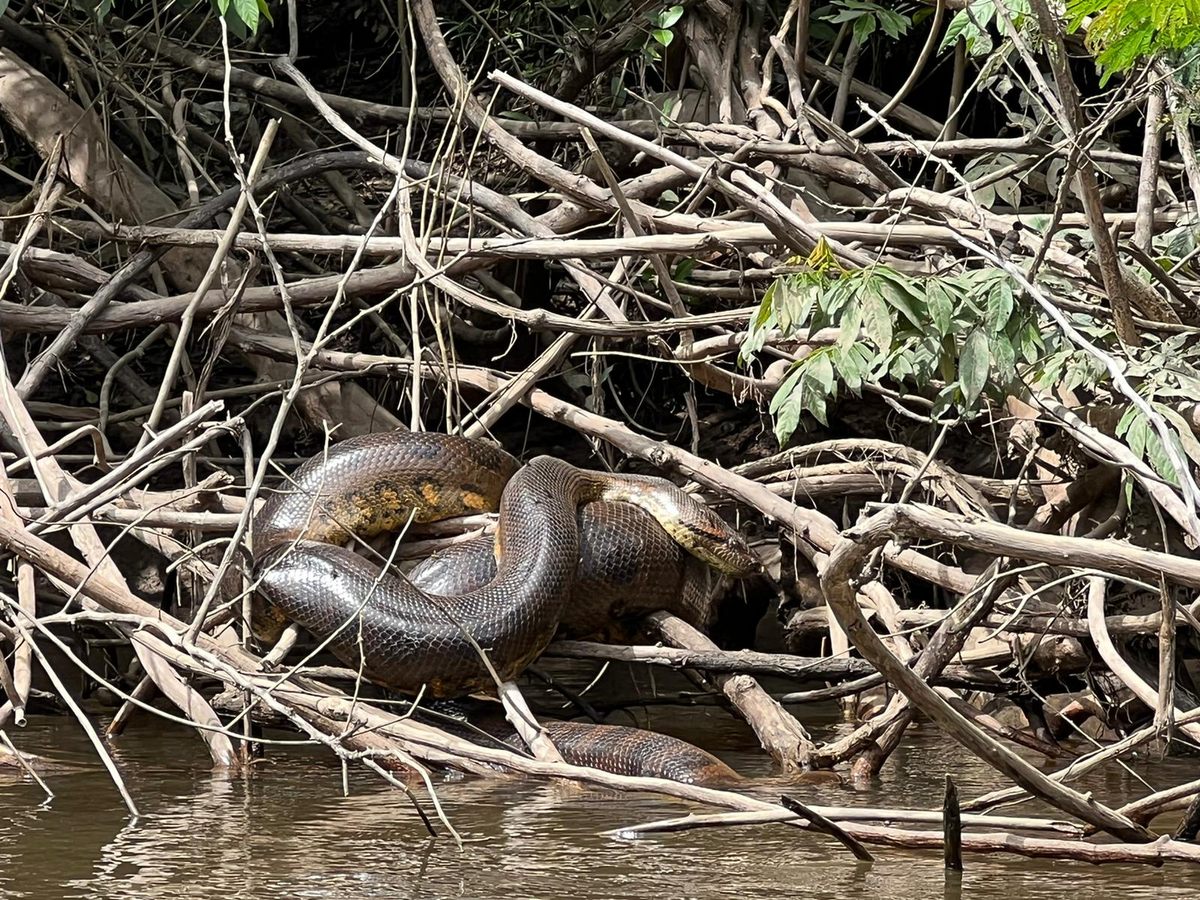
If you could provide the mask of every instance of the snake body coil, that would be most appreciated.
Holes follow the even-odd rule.
[[[613,561],[618,570],[598,577],[639,586],[665,580],[672,591],[694,574],[700,559],[727,573],[744,576],[758,567],[743,539],[705,506],[663,479],[592,472],[543,455],[522,468],[513,457],[487,444],[456,436],[403,432],[354,437],[305,462],[292,476],[294,489],[270,495],[254,520],[254,551],[259,592],[282,614],[324,640],[338,657],[376,683],[404,693],[454,697],[494,686],[483,653],[503,681],[516,676],[547,647],[576,591],[581,554],[589,560],[586,575]],[[338,543],[356,537],[499,507],[493,566],[480,570],[478,543],[461,559],[475,559],[467,578],[447,578],[447,562],[427,564],[423,587],[384,571]],[[590,760],[605,746],[593,733],[586,742],[573,731],[568,737],[587,746]],[[653,758],[655,748],[625,746],[622,751]],[[606,541],[624,553],[596,551]],[[593,605],[582,619],[598,618]]]

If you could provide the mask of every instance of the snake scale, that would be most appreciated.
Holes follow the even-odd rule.
[[[370,681],[404,694],[451,698],[494,688],[495,680],[482,655],[502,681],[515,677],[540,655],[560,628],[571,634],[607,634],[616,619],[668,605],[699,609],[710,567],[738,578],[759,570],[758,561],[739,534],[707,507],[663,478],[592,472],[547,455],[524,464],[492,444],[453,435],[390,431],[348,439],[307,460],[290,477],[291,486],[270,495],[253,520],[256,586],[270,611],[302,626]],[[736,773],[715,757],[678,739],[633,728],[547,721],[546,730],[567,761],[617,772],[707,783],[735,781]],[[389,573],[343,543],[459,515],[499,510],[495,536],[468,542],[434,556],[406,578]]]

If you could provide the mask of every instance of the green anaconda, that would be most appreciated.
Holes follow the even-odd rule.
[[[336,656],[377,684],[402,693],[448,698],[491,689],[495,683],[482,652],[502,681],[517,676],[544,650],[565,618],[585,632],[634,590],[678,592],[692,583],[701,562],[735,577],[757,572],[758,562],[740,535],[704,505],[662,478],[592,472],[544,455],[524,465],[490,444],[450,435],[394,432],[357,437],[337,444],[301,465],[291,477],[292,489],[271,494],[254,519],[253,536],[258,590],[274,609],[325,642]],[[676,739],[613,725],[597,731],[571,723],[551,723],[550,733],[566,759],[632,774],[654,774],[685,780],[734,774],[714,757]],[[494,564],[479,564],[481,544],[465,550],[460,566],[431,561],[417,583],[392,574],[340,544],[418,523],[498,509],[500,514],[491,547]],[[588,561],[584,585],[579,582],[581,555]]]

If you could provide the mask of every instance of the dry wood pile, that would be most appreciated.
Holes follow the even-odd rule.
[[[1192,95],[1173,72],[1148,66],[1100,88],[1043,0],[1022,23],[1000,14],[991,28],[1007,49],[996,74],[967,46],[960,3],[936,0],[909,22],[911,43],[881,55],[850,26],[820,44],[810,3],[686,2],[666,11],[639,3],[527,78],[512,57],[465,42],[460,10],[415,0],[395,27],[386,91],[340,89],[339,62],[310,45],[291,5],[269,36],[246,47],[203,11],[87,24],[48,3],[13,4],[0,20],[3,235],[0,281],[0,544],[8,561],[0,587],[4,726],[24,723],[35,671],[88,731],[132,812],[137,808],[106,748],[132,715],[157,714],[197,729],[219,767],[243,769],[257,717],[284,724],[404,789],[431,830],[454,830],[432,780],[441,766],[483,775],[502,770],[662,794],[726,810],[621,829],[622,833],[777,821],[833,834],[858,856],[866,845],[941,847],[943,821],[962,850],[1103,861],[1200,861],[1200,780],[1119,805],[1071,788],[1071,780],[1136,751],[1191,752],[1200,738],[1197,464],[1200,460],[1199,310],[1190,215],[1200,184],[1186,111]],[[645,647],[559,641],[549,655],[685,669],[747,719],[783,772],[839,767],[859,780],[878,774],[916,716],[932,721],[1014,785],[941,811],[826,808],[566,766],[536,742],[530,755],[482,746],[346,692],[341,671],[252,643],[241,563],[254,504],[294,462],[332,439],[402,427],[498,437],[511,449],[554,447],[591,466],[630,465],[675,476],[747,525],[766,564],[792,654],[726,649],[665,613],[651,618]],[[836,742],[816,743],[801,725],[806,703],[837,699],[862,720]],[[77,669],[124,704],[102,736],[73,697]],[[663,76],[616,112],[603,96],[613,69]],[[125,674],[102,670],[80,636],[114,635],[136,661]],[[1029,797],[1053,805],[1065,820],[980,814]],[[488,523],[468,520],[403,546],[417,556]],[[998,129],[1002,77],[1020,85],[1028,107]],[[772,697],[754,677],[792,678],[796,691]],[[646,51],[649,15],[663,60]]]

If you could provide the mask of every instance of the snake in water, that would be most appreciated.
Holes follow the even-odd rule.
[[[585,471],[555,457],[539,456],[525,465],[492,444],[453,435],[412,432],[391,432],[350,438],[307,460],[291,476],[292,489],[270,494],[253,521],[256,587],[271,609],[324,641],[336,656],[377,684],[405,694],[450,698],[488,689],[519,674],[545,649],[564,620],[585,632],[636,591],[645,594],[650,609],[662,606],[654,592],[694,592],[697,577],[709,566],[737,578],[759,570],[758,560],[738,533],[701,502],[662,478]],[[676,739],[632,728],[546,722],[549,735],[566,759],[626,774],[654,774],[686,781],[722,781],[735,774],[715,757]],[[429,561],[414,581],[390,573],[340,544],[419,523],[499,509],[495,537]]]

